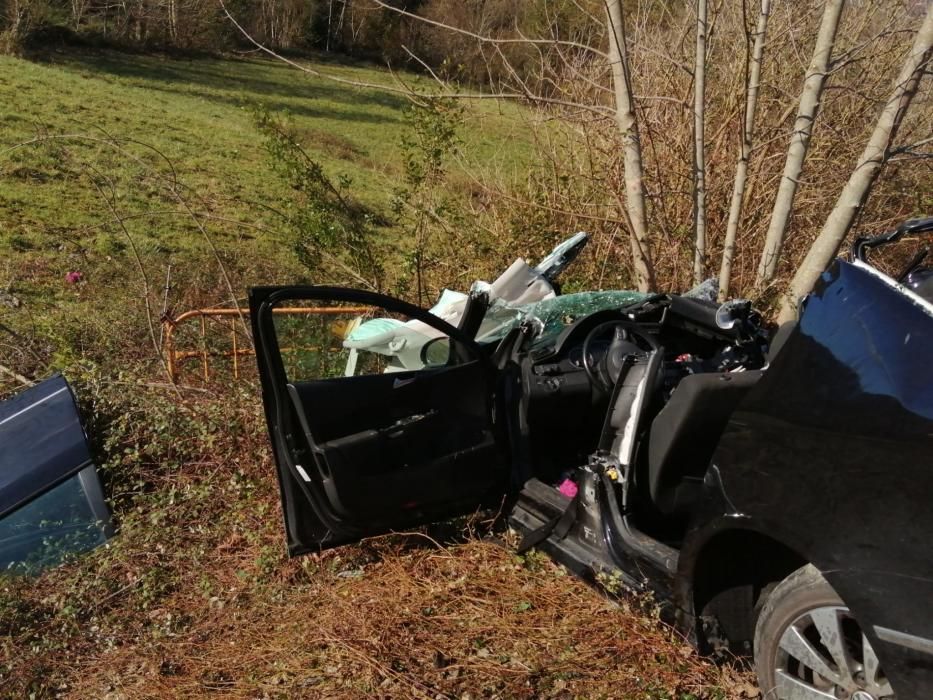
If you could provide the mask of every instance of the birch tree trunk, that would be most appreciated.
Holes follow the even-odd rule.
[[[694,223],[695,240],[694,281],[698,285],[705,279],[706,263],[706,173],[705,150],[705,79],[708,9],[706,0],[697,0],[696,49],[694,75]]]
[[[71,8],[72,27],[77,32],[79,28],[87,5],[87,0],[71,0],[70,4]]]
[[[771,4],[771,0],[762,0],[756,27],[752,52],[748,67],[748,77],[743,125],[741,135],[740,153],[737,165],[724,244],[722,263],[719,278],[719,295],[721,301],[729,295],[736,241],[739,228],[748,178],[748,167],[753,144],[753,135],[760,83],[760,76]]]
[[[896,80],[892,93],[880,115],[875,127],[859,160],[821,231],[794,277],[784,300],[780,317],[782,321],[795,317],[797,301],[811,290],[820,275],[834,257],[867,198],[873,185],[890,154],[890,148],[933,54],[933,3],[927,5],[926,16],[916,36],[910,52]]]
[[[178,13],[177,0],[169,0],[168,6],[169,24],[169,31],[172,43],[177,46],[178,36]]]
[[[628,61],[622,0],[606,0],[607,24],[609,39],[609,59],[612,72],[614,97],[616,105],[615,120],[622,138],[627,217],[629,221],[632,253],[637,286],[640,291],[654,290],[655,281],[648,234],[644,180],[641,149]]]
[[[813,55],[806,75],[781,181],[779,187],[757,273],[756,286],[760,293],[773,280],[781,252],[788,223],[792,213],[795,195],[809,145],[813,124],[816,120],[825,83],[831,64],[832,50],[845,0],[826,0]]]
[[[333,4],[334,0],[329,0],[328,4],[327,27],[326,31],[325,52],[330,52],[330,44],[332,33],[332,26]]]

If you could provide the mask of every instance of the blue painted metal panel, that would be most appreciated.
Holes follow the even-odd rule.
[[[0,518],[62,480],[92,463],[86,438],[71,389],[63,377],[55,376],[0,404]]]

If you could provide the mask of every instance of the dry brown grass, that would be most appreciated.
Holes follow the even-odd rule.
[[[736,671],[716,667],[700,659],[688,644],[637,605],[615,602],[536,553],[519,558],[504,546],[470,536],[456,544],[440,544],[424,533],[394,535],[300,559],[285,558],[276,487],[258,409],[241,393],[239,400],[189,399],[182,408],[161,400],[157,389],[134,389],[136,404],[150,407],[135,423],[99,422],[115,459],[107,464],[115,492],[134,491],[133,497],[117,498],[120,532],[109,547],[36,579],[7,579],[0,583],[0,697],[142,698],[405,697],[525,697],[706,698],[741,697],[748,680]],[[107,406],[103,388],[87,383],[84,394],[95,393],[98,409]]]
[[[222,606],[213,608],[180,592],[152,614],[156,618],[169,616],[175,608],[197,611],[198,620],[178,638],[130,645],[87,661],[101,672],[85,675],[71,689],[79,697],[100,697],[111,691],[122,697],[198,697],[211,690],[228,697],[287,696],[344,697],[565,697],[569,696],[662,697],[661,692],[705,694],[722,680],[716,670],[699,662],[689,647],[649,620],[627,612],[545,562],[528,566],[497,545],[477,541],[445,549],[403,538],[392,538],[310,562],[283,565],[279,580],[262,592],[245,592],[243,584],[228,587]],[[346,573],[360,578],[339,578]]]

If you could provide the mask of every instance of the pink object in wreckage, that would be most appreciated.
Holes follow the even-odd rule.
[[[570,479],[566,479],[560,483],[557,490],[563,495],[572,498],[576,496],[578,492],[578,487],[576,483]]]

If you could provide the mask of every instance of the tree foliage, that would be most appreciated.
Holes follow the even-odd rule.
[[[322,165],[305,151],[285,120],[260,107],[254,111],[254,120],[257,128],[263,136],[273,167],[287,183],[294,194],[283,202],[278,212],[291,236],[291,243],[300,261],[319,281],[333,265],[353,273],[356,278],[372,288],[381,289],[383,280],[381,256],[377,251],[376,228],[378,221],[376,215],[352,197],[352,179],[345,175],[330,178]]]

